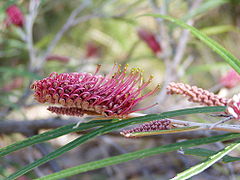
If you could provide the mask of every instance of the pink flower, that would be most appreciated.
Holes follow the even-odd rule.
[[[228,101],[227,106],[227,113],[233,116],[235,119],[240,120],[240,93],[236,95],[235,95]]]
[[[142,83],[142,72],[137,68],[133,68],[130,73],[127,73],[127,66],[122,69],[118,66],[117,70],[115,65],[112,70],[112,72],[105,76],[97,75],[100,68],[99,66],[94,74],[86,73],[64,73],[60,74],[56,73],[52,73],[49,77],[36,81],[32,84],[31,88],[35,90],[34,95],[36,100],[41,103],[47,102],[53,104],[59,104],[63,107],[49,107],[49,110],[58,114],[74,115],[79,116],[86,114],[92,114],[108,116],[124,117],[130,113],[150,108],[151,106],[142,109],[132,110],[142,100],[156,92],[159,87],[158,86],[153,90],[141,96],[143,90],[148,86],[152,79],[151,76],[148,81]]]
[[[19,27],[23,27],[24,21],[24,16],[22,12],[21,11],[18,6],[14,5],[9,6],[6,10],[6,13],[8,17],[7,18],[6,23],[7,21],[7,25],[12,24],[13,24]]]
[[[240,83],[240,76],[235,70],[231,69],[232,70],[228,71],[228,73],[220,79],[220,83],[225,87],[228,88],[232,88],[236,86],[236,85]]]
[[[154,53],[154,54],[159,55],[157,54],[161,53],[162,49],[160,43],[157,41],[156,36],[155,34],[154,34],[150,31],[146,29],[140,28],[142,29],[138,29],[138,34],[139,38],[143,40],[149,47]]]

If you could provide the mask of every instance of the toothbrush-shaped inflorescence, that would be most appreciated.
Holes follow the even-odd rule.
[[[134,107],[142,100],[156,92],[158,90],[159,86],[158,86],[153,90],[141,96],[142,91],[148,86],[152,79],[151,76],[147,82],[143,82],[142,71],[138,68],[133,68],[130,73],[127,73],[127,65],[122,69],[120,65],[118,67],[115,65],[112,70],[112,72],[105,76],[97,75],[100,68],[99,66],[94,74],[86,73],[64,73],[60,74],[56,73],[52,73],[49,77],[34,82],[31,87],[35,91],[34,96],[37,101],[41,103],[46,103],[61,105],[61,107],[49,107],[48,110],[58,114],[81,116],[85,114],[96,115],[101,115],[115,117],[125,117],[130,113],[142,110],[142,109],[133,110]],[[152,107],[150,106],[146,108]]]
[[[211,92],[202,89],[195,86],[191,86],[187,84],[171,82],[168,86],[167,89],[167,93],[172,95],[173,94],[179,94],[188,97],[188,101],[192,102],[199,103],[202,105],[211,106],[226,106],[227,104],[227,99],[225,98],[220,97]]]
[[[128,130],[124,130],[120,132],[120,134],[126,137],[134,137],[134,134],[132,133],[145,132],[155,131],[162,130],[169,130],[171,127],[171,121],[167,119],[162,119],[164,120],[157,120],[148,122],[140,125],[134,128]]]

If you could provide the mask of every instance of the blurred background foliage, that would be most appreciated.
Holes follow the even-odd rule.
[[[151,87],[155,87],[158,83],[163,84],[167,78],[165,73],[174,57],[183,30],[172,24],[150,17],[137,17],[143,14],[157,12],[161,6],[167,6],[167,14],[185,21],[194,20],[194,26],[214,39],[240,59],[240,0],[204,0],[194,9],[190,11],[190,6],[195,1],[187,0],[130,0],[88,0],[86,8],[79,13],[78,17],[83,17],[91,15],[96,15],[90,19],[74,25],[66,31],[56,46],[49,54],[41,68],[33,70],[31,66],[28,47],[23,35],[26,29],[15,25],[6,23],[7,16],[6,9],[13,4],[18,6],[26,19],[28,12],[29,0],[1,0],[0,5],[0,85],[0,107],[2,119],[11,118],[27,120],[26,108],[36,106],[28,89],[32,81],[46,76],[52,72],[94,72],[96,64],[102,64],[101,73],[107,73],[115,62],[123,65],[128,64],[132,67],[139,67],[144,68],[146,80],[151,73],[155,77]],[[226,87],[221,83],[221,79],[231,68],[217,55],[194,37],[190,36],[186,44],[181,61],[176,67],[176,74],[181,74],[174,80],[184,82],[211,90],[224,96],[230,97],[239,90],[239,83],[235,86],[230,88]],[[79,0],[42,0],[33,28],[33,44],[36,55],[35,61],[39,61],[51,42],[62,27],[74,9],[85,1]],[[159,42],[161,50],[157,55],[138,34],[139,29],[148,29]],[[184,158],[176,160],[169,155],[167,160],[172,162],[172,169],[178,169],[182,166],[189,166]],[[174,107],[177,103],[170,100],[160,104],[160,107],[153,112],[165,111]],[[3,164],[17,168],[21,163],[10,161],[3,160]],[[7,143],[0,143],[0,147],[22,137],[4,137]],[[163,27],[167,30],[169,40],[159,33]],[[107,178],[104,174],[93,176],[90,179],[103,179]],[[165,173],[155,165],[151,170],[161,174]],[[118,142],[125,147],[131,146],[132,141],[126,140],[125,144]],[[223,170],[222,166],[217,166],[212,175]],[[144,146],[143,141],[137,140],[135,146]],[[98,146],[95,141],[83,148]],[[185,107],[187,103],[183,104],[178,104],[178,107]],[[227,177],[227,172],[222,171],[223,177]],[[156,141],[148,141],[148,147]],[[85,152],[80,151],[82,158]],[[170,47],[166,46],[166,40]],[[169,59],[170,64],[165,62]],[[203,178],[208,176],[204,173]],[[135,177],[139,177],[136,172]]]

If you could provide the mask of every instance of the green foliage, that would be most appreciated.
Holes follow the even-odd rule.
[[[196,148],[188,149],[183,148],[183,151],[184,155],[190,155],[204,157],[209,157],[217,153],[217,152],[212,150],[200,148]],[[240,161],[240,157],[234,157],[226,155],[226,156],[223,157],[222,160],[225,164],[226,163],[238,161]]]
[[[226,147],[222,150],[211,156],[205,161],[195,166],[194,166],[179,174],[175,177],[170,180],[184,180],[193,177],[193,176],[198,174],[202,172],[203,171],[208,168],[219,160],[227,154],[236,148],[240,145],[239,140],[238,142],[230,144],[230,145]]]
[[[134,124],[141,123],[149,121],[161,119],[173,117],[190,114],[198,113],[202,113],[219,112],[224,111],[225,107],[203,107],[199,108],[192,108],[180,110],[166,112],[159,114],[153,114],[140,117],[132,118],[125,120],[120,121],[116,119],[115,121],[104,126],[94,130],[72,141],[56,150],[52,152],[40,159],[35,161],[32,163],[24,167],[8,177],[7,179],[13,179],[25,174],[34,168],[43,164],[61,155],[78,146],[95,137],[115,130]],[[4,153],[4,148],[2,154],[7,154],[8,152],[12,152],[12,149],[16,150],[14,149],[15,145],[13,144],[10,148],[6,147]],[[31,144],[31,139],[30,141],[26,141],[25,143]],[[45,137],[44,140],[46,139],[46,133],[42,136]],[[72,126],[67,126],[66,129],[70,128]],[[41,138],[40,134],[36,139]],[[52,133],[56,133],[55,129]],[[21,145],[17,142],[17,146]],[[81,127],[80,128],[84,127],[84,125]],[[51,133],[47,135],[51,135]],[[18,148],[19,149],[23,147]]]
[[[236,138],[240,137],[240,134],[228,134],[224,135],[216,136],[211,137],[195,139],[193,140],[189,140],[177,143],[165,145],[153,148],[141,150],[116,156],[96,161],[87,163],[81,165],[66,169],[56,173],[40,178],[37,179],[40,180],[54,180],[63,178],[75,175],[81,173],[112,165],[121,163],[126,162],[132,160],[143,158],[154,155],[179,150],[183,148],[201,145],[210,143],[214,143],[214,142],[227,140],[230,136],[231,139],[235,137]],[[231,147],[230,146],[231,150],[237,147],[234,143],[235,146]],[[225,155],[226,154],[229,152],[224,151]],[[221,157],[225,156],[222,154],[221,153]]]

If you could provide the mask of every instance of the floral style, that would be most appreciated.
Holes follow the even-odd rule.
[[[153,105],[142,109],[132,110],[139,102],[156,92],[158,90],[159,86],[158,86],[153,90],[141,96],[143,90],[149,85],[153,77],[150,77],[148,81],[143,82],[142,71],[137,68],[132,68],[130,73],[127,73],[127,65],[122,69],[120,65],[118,67],[115,65],[110,73],[104,76],[97,74],[101,66],[99,66],[94,74],[88,73],[65,73],[59,74],[54,72],[48,77],[34,82],[31,87],[35,91],[34,96],[37,101],[41,103],[46,103],[61,105],[61,107],[50,107],[47,109],[54,113],[61,114],[81,116],[85,114],[91,114],[118,117],[125,117],[130,113],[143,110],[152,107]]]

